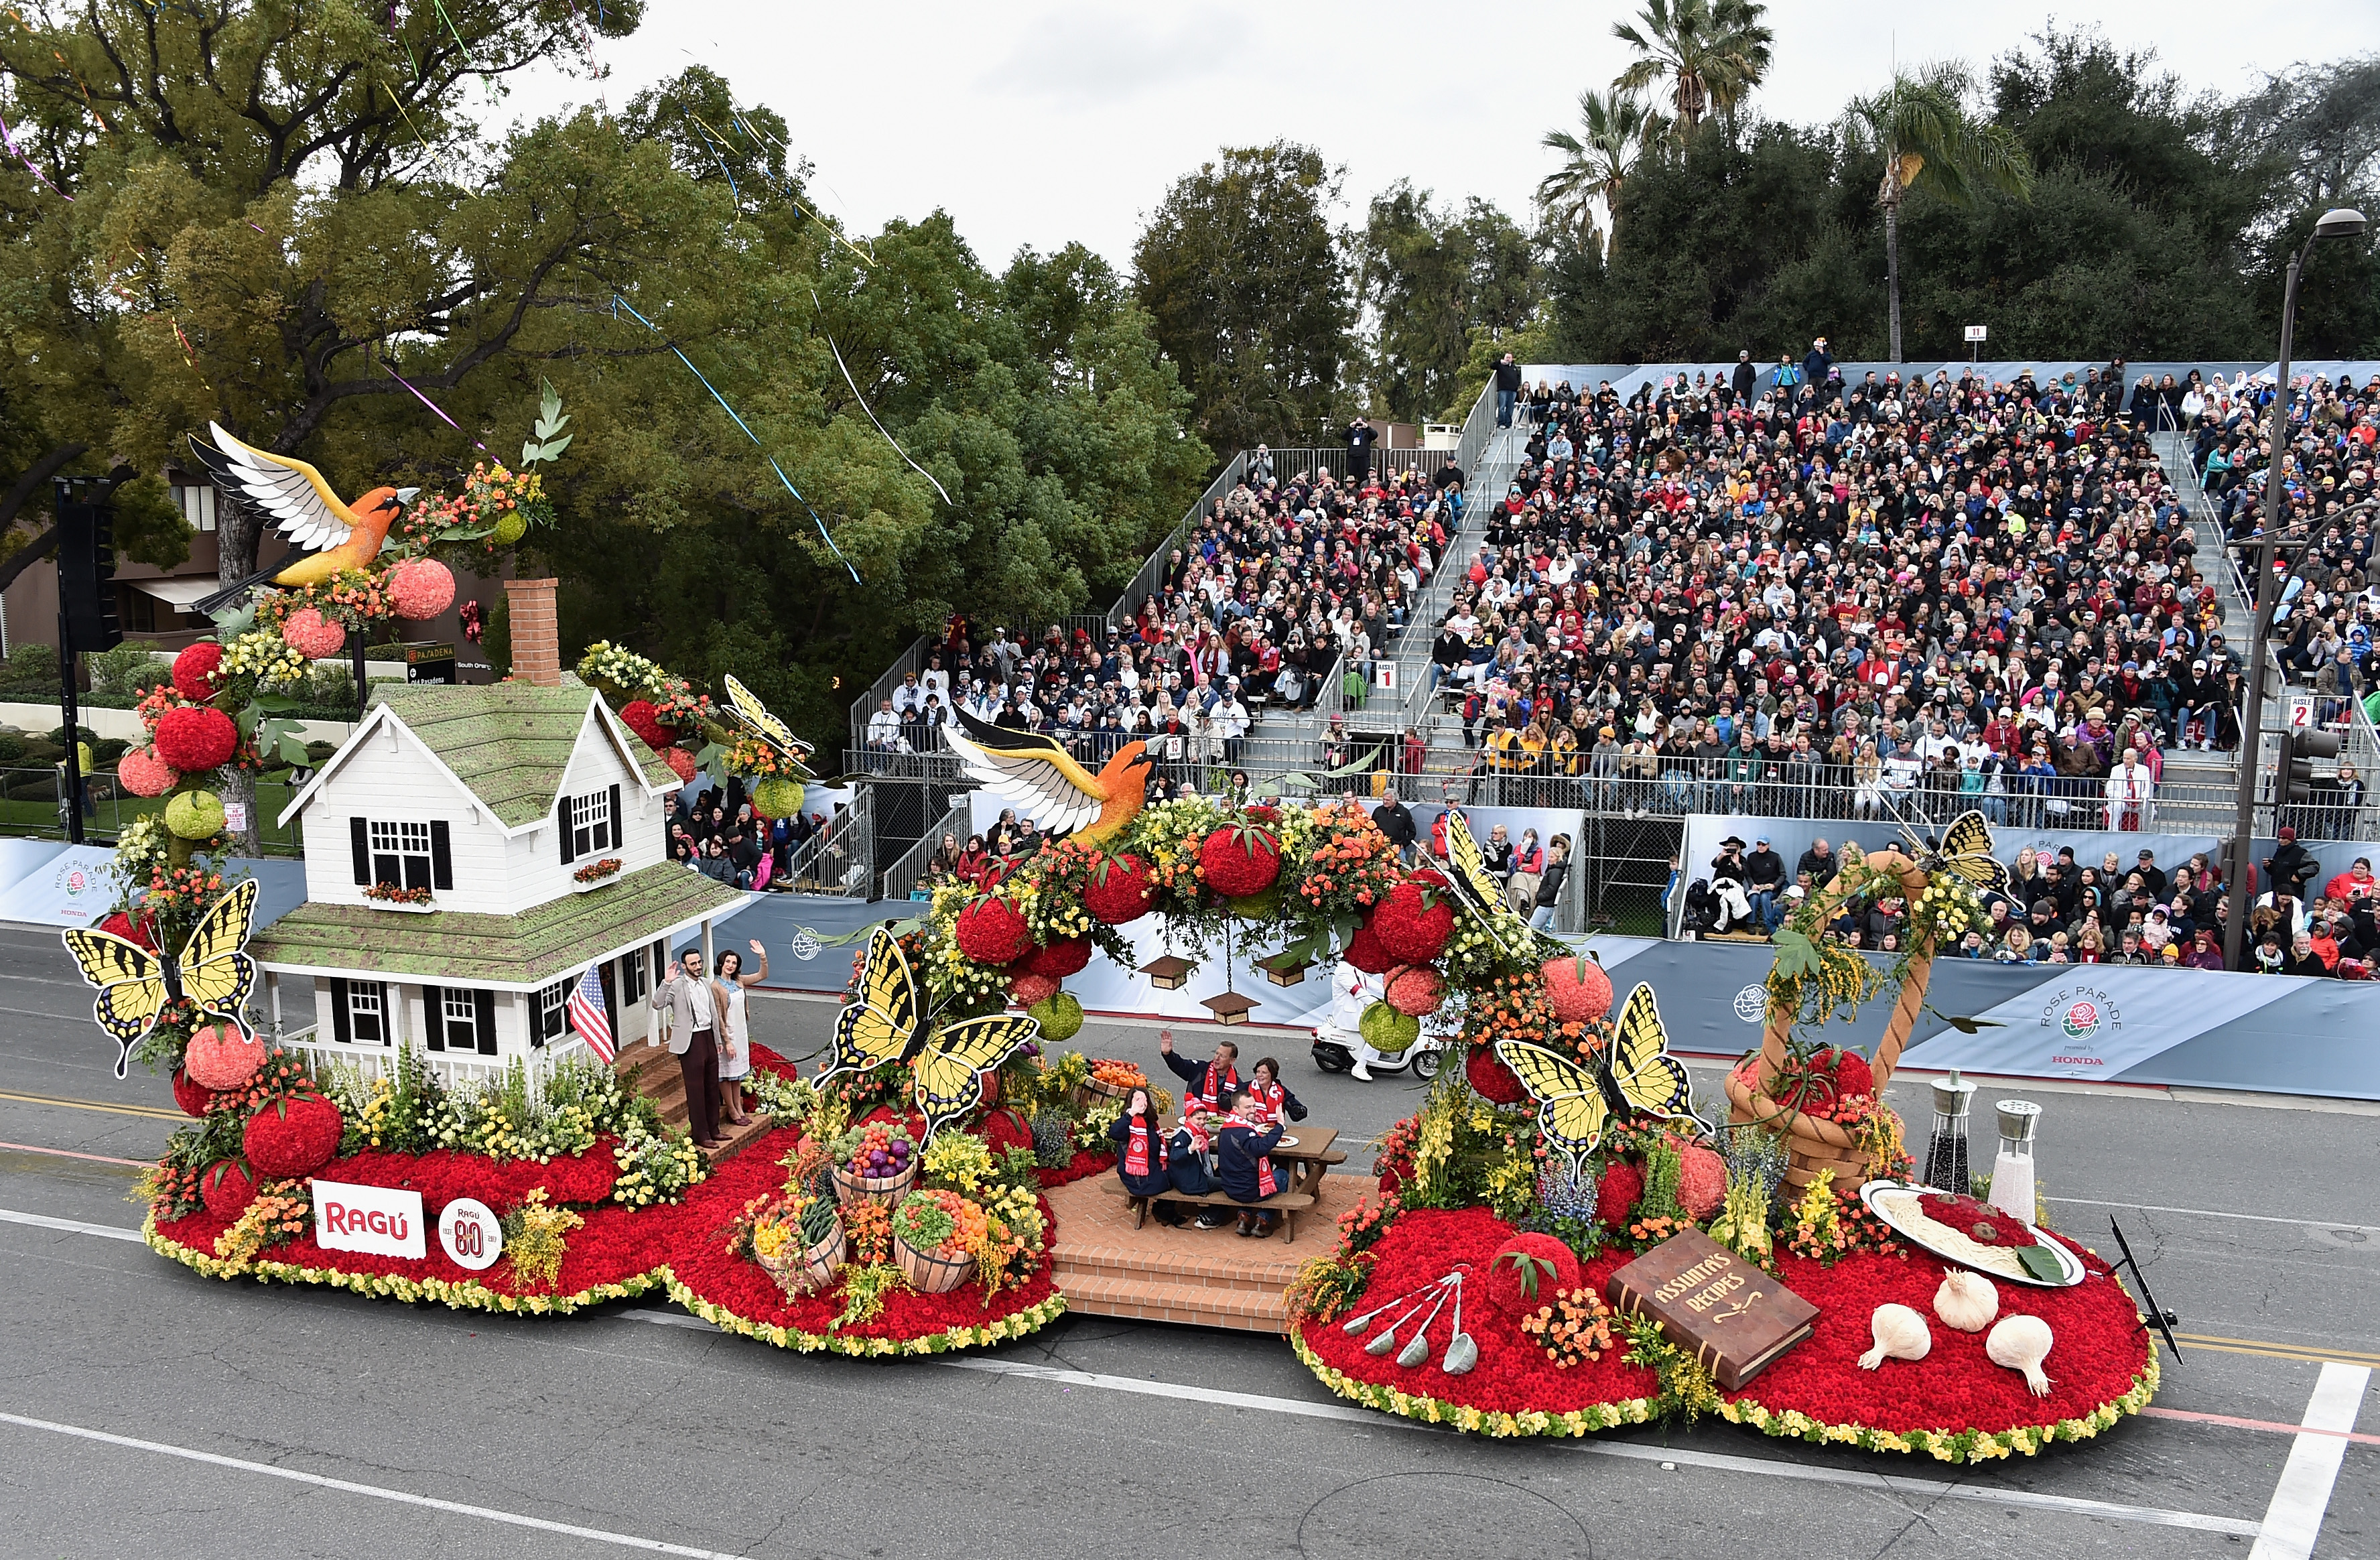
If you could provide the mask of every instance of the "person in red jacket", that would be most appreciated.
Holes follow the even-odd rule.
[[[2336,875],[2325,884],[2325,896],[2351,907],[2360,898],[2380,896],[2380,877],[2375,879],[2369,858],[2357,858],[2350,871]]]

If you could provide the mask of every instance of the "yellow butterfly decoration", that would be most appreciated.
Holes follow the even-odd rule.
[[[865,1072],[905,1056],[918,1034],[925,1007],[922,992],[896,939],[880,926],[870,935],[857,998],[846,1004],[838,1015],[834,1030],[832,1061],[814,1080],[819,1083],[844,1072]]]
[[[981,1076],[1001,1066],[1017,1048],[1039,1033],[1039,1021],[1027,1016],[1004,1014],[966,1019],[941,1027],[915,1062],[914,1098],[917,1109],[926,1119],[925,1142],[929,1143],[939,1131],[961,1119],[977,1106],[981,1098]]]
[[[1491,871],[1465,815],[1458,809],[1447,810],[1445,831],[1451,882],[1491,938],[1506,952],[1518,957],[1537,936],[1522,918],[1513,915],[1506,905],[1504,886]]]
[[[1652,987],[1641,982],[1632,992],[1617,1022],[1615,1039],[1601,1066],[1592,1069],[1545,1047],[1516,1040],[1499,1041],[1495,1054],[1514,1071],[1538,1106],[1538,1126],[1548,1146],[1568,1160],[1574,1178],[1612,1122],[1645,1115],[1697,1122],[1689,1108],[1690,1086],[1683,1066],[1670,1054]]]
[[[119,1045],[115,1077],[126,1078],[131,1050],[152,1028],[169,1004],[186,998],[210,1016],[237,1020],[255,985],[256,965],[242,950],[251,929],[259,885],[252,878],[231,890],[205,910],[178,956],[152,952],[117,935],[94,929],[67,929],[61,936],[88,984],[100,989],[94,1003],[94,1019]]]
[[[798,737],[731,673],[722,679],[730,706],[741,723],[756,736],[808,773],[806,762],[812,746]]]
[[[1962,880],[1979,894],[2008,894],[2011,883],[2007,867],[1994,857],[1992,835],[1987,822],[1981,812],[1971,810],[1953,821],[1944,832],[1937,848],[1924,854],[1925,866],[1947,871]]]

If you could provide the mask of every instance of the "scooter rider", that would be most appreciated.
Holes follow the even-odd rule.
[[[1373,1061],[1389,1061],[1389,1057],[1365,1042],[1361,1036],[1361,1016],[1372,1003],[1384,999],[1386,976],[1368,973],[1342,961],[1333,970],[1333,993],[1330,1027],[1353,1057],[1352,1076],[1368,1082],[1372,1077],[1366,1063]]]

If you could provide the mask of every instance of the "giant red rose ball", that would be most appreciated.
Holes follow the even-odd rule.
[[[1142,859],[1130,853],[1112,858],[1092,870],[1083,894],[1084,906],[1101,922],[1120,926],[1139,919],[1150,909],[1154,896],[1154,881]]]
[[[1345,962],[1365,973],[1384,975],[1402,962],[1388,950],[1371,926],[1367,923],[1357,928],[1342,955]]]
[[[1225,826],[1209,835],[1200,848],[1200,863],[1207,883],[1218,895],[1227,898],[1242,898],[1258,894],[1277,882],[1281,863],[1277,838],[1269,830],[1252,826]]]
[[[1475,1091],[1494,1104],[1516,1104],[1526,1097],[1526,1091],[1519,1077],[1495,1054],[1491,1047],[1485,1044],[1471,1045],[1465,1064],[1466,1079]]]
[[[1443,952],[1454,926],[1454,907],[1446,894],[1413,878],[1394,886],[1372,916],[1371,929],[1382,946],[1400,963],[1421,964],[1434,960]]]
[[[344,1127],[337,1106],[319,1095],[305,1094],[266,1103],[249,1120],[242,1141],[249,1164],[262,1176],[275,1179],[310,1176],[336,1154]]]
[[[1092,950],[1088,937],[1062,939],[1034,946],[1021,961],[1021,972],[1045,976],[1061,981],[1087,968]]]
[[[1563,1022],[1593,1022],[1610,1011],[1614,992],[1609,976],[1597,962],[1583,956],[1566,956],[1547,961],[1540,969],[1548,1002],[1558,1018]]]
[[[214,676],[223,661],[223,646],[214,640],[201,640],[187,647],[178,652],[173,664],[171,675],[175,688],[184,698],[201,702],[211,699],[215,692]]]
[[[237,746],[237,729],[230,714],[209,706],[196,705],[168,710],[160,718],[153,737],[156,755],[179,773],[189,774],[216,769],[231,759]]]
[[[974,900],[958,913],[953,930],[962,953],[977,962],[1005,966],[1024,957],[1031,945],[1030,932],[1023,914],[1008,902],[992,895]]]
[[[201,1172],[200,1184],[201,1199],[209,1213],[220,1218],[236,1218],[255,1198],[256,1188],[250,1176],[237,1161],[226,1158],[215,1162]]]
[[[622,721],[641,739],[657,751],[671,746],[671,734],[657,718],[656,708],[649,700],[638,699],[626,703],[620,712]]]

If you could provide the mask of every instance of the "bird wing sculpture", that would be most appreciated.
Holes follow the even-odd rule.
[[[1152,764],[1142,741],[1128,742],[1095,774],[1084,768],[1051,737],[990,725],[961,710],[944,734],[968,774],[1036,821],[1050,835],[1069,834],[1083,843],[1096,844],[1121,831],[1141,809],[1146,798],[1146,777],[1136,771]]]
[[[289,585],[307,584],[347,567],[360,567],[375,557],[398,511],[419,490],[377,487],[360,496],[352,506],[341,500],[312,464],[250,447],[211,420],[208,428],[213,445],[191,437],[191,451],[223,491],[268,516],[275,529],[299,555],[196,604],[207,611],[264,579]]]

